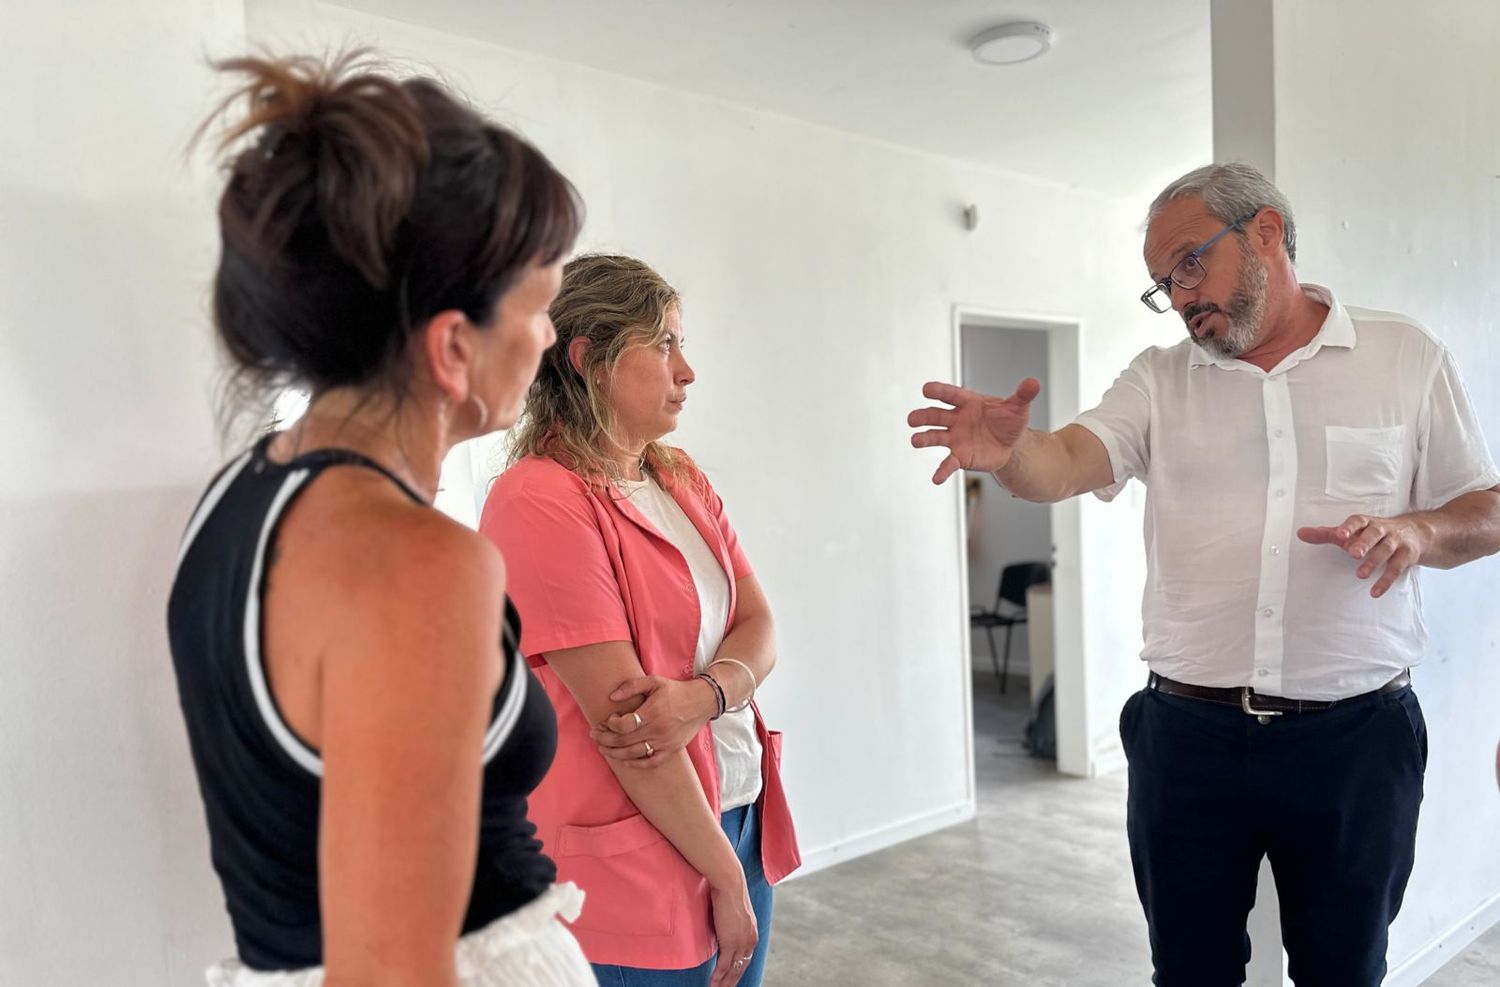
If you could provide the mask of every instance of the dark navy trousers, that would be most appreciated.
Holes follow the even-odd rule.
[[[1290,976],[1299,987],[1378,987],[1384,975],[1389,925],[1398,912],[1411,870],[1427,754],[1426,728],[1417,698],[1410,688],[1352,699],[1326,710],[1273,717],[1265,724],[1235,707],[1145,690],[1129,698],[1121,714],[1120,732],[1129,763],[1128,834],[1137,889],[1148,921],[1155,984],[1165,987],[1237,987],[1244,982],[1251,946],[1246,929],[1262,857],[1268,857],[1274,874]]]

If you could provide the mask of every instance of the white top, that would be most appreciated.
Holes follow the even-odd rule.
[[[716,656],[723,639],[729,615],[730,599],[729,577],[702,536],[673,497],[652,478],[639,481],[620,481],[619,488],[667,541],[679,551],[687,563],[698,598],[700,613],[700,624],[694,660],[695,673],[703,671]],[[720,780],[721,812],[754,803],[761,791],[762,748],[757,736],[753,711],[748,708],[736,713],[728,712],[710,723]],[[743,669],[727,663],[716,668],[712,675],[727,689],[750,677]]]
[[[1262,694],[1331,701],[1372,691],[1421,659],[1426,639],[1417,569],[1408,570],[1380,600],[1368,595],[1379,574],[1364,581],[1354,575],[1358,563],[1336,547],[1307,545],[1295,537],[1299,526],[1335,526],[1354,513],[1387,516],[1439,507],[1461,494],[1500,484],[1500,479],[1451,355],[1424,327],[1403,315],[1341,306],[1326,288],[1305,283],[1303,291],[1330,308],[1319,335],[1268,373],[1246,362],[1213,356],[1189,340],[1140,354],[1095,408],[1077,421],[1103,440],[1116,482],[1095,494],[1110,501],[1132,476],[1146,483],[1145,535],[1148,569],[1143,608],[1144,658],[1156,674],[1210,688],[1250,686]]]

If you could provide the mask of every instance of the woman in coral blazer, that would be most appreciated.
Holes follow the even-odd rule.
[[[512,466],[494,483],[480,526],[514,566],[509,589],[523,619],[521,646],[556,707],[560,734],[553,768],[531,797],[530,815],[563,880],[575,881],[587,894],[574,929],[603,986],[760,984],[769,938],[772,885],[799,866],[796,840],[780,778],[780,735],[767,729],[752,696],[775,665],[772,614],[716,492],[685,453],[658,441],[675,428],[694,374],[683,356],[679,298],[649,266],[627,257],[592,255],[569,263],[551,313],[559,341],[545,357],[512,444]]]

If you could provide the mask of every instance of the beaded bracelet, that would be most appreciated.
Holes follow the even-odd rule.
[[[715,720],[721,717],[726,711],[726,699],[723,689],[712,675],[705,671],[696,674],[694,678],[703,679],[709,683],[714,692],[716,701],[716,713],[710,718]]]

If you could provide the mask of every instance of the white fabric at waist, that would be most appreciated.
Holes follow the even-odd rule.
[[[573,922],[581,912],[585,894],[570,882],[554,885],[525,906],[461,937],[455,944],[455,961],[462,987],[498,987],[503,984],[524,983],[541,987],[595,987],[596,979],[573,935],[557,919]],[[246,967],[236,958],[215,963],[207,972],[208,987],[322,987],[326,973],[322,966],[292,971],[257,971]]]

